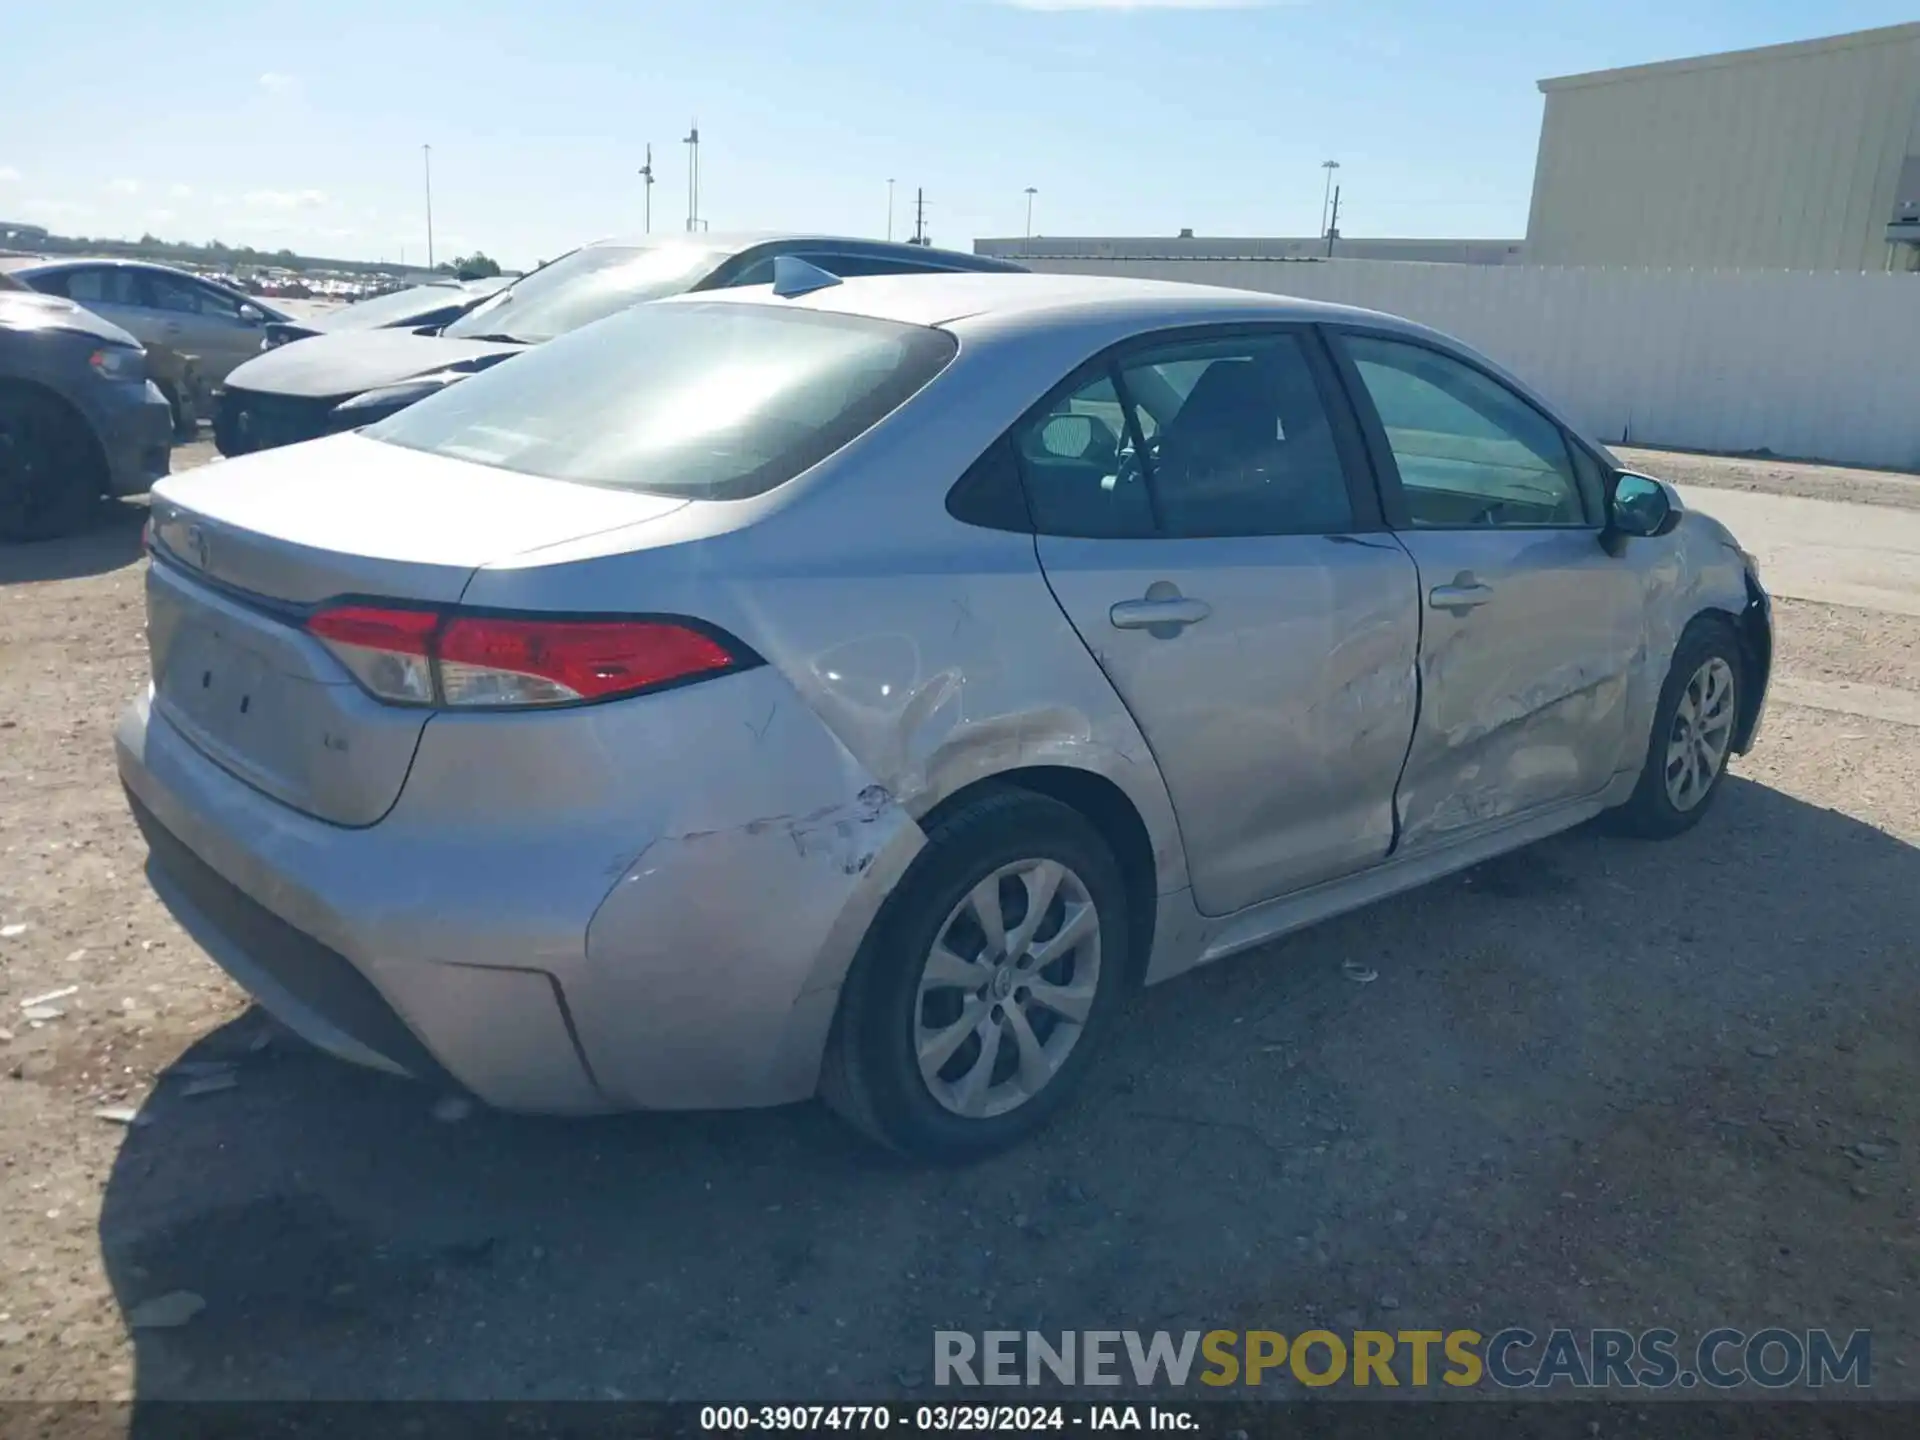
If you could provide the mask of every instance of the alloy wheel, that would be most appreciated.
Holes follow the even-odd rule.
[[[914,1047],[921,1075],[932,1097],[947,1111],[973,1120],[1002,1115],[1028,1102],[1052,1081],[1081,1037],[1101,980],[1100,918],[1085,880],[1059,861],[1032,858],[1001,866],[974,885],[947,916],[924,963],[914,1007]]]
[[[1700,665],[1684,688],[1671,725],[1664,774],[1667,795],[1676,810],[1688,812],[1701,803],[1724,765],[1731,743],[1735,713],[1735,685],[1732,670],[1725,659],[1714,655]]]

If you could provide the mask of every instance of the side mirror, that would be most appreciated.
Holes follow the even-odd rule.
[[[1608,530],[1616,535],[1643,538],[1653,538],[1670,533],[1678,524],[1684,513],[1684,507],[1676,491],[1664,481],[1630,472],[1621,472],[1613,478],[1608,501]]]
[[[262,325],[266,323],[267,317],[265,313],[257,307],[249,303],[242,303],[239,308],[238,313],[241,320],[245,323],[253,325]]]

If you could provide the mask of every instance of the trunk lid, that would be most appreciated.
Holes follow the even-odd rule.
[[[153,562],[147,576],[149,643],[156,709],[209,758],[249,784],[306,813],[350,827],[376,823],[397,799],[429,711],[385,705],[366,694],[326,648],[300,626],[319,602],[351,596],[451,605],[480,566],[671,514],[685,501],[546,480],[346,435],[212,465],[171,477],[155,488],[152,505]]]
[[[243,363],[230,373],[229,384],[238,389],[296,397],[338,399],[447,368],[479,367],[522,352],[527,346],[510,343],[419,335],[405,329],[318,333],[305,340],[271,349]]]

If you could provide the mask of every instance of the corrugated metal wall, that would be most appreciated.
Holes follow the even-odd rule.
[[[1920,152],[1920,24],[1773,50],[1543,82],[1545,108],[1530,217],[1527,258],[1533,264],[1761,267],[1881,271],[1888,265],[1886,234],[1904,158]]]
[[[1190,281],[1339,302],[1395,313],[1456,335],[1537,387],[1600,440],[1732,452],[1755,452],[1920,471],[1920,276],[1886,274],[1432,265],[1366,261],[1311,263],[1257,262],[1034,261],[1035,270]]]

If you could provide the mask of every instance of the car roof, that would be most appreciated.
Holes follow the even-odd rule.
[[[1181,282],[1084,275],[967,272],[951,274],[855,278],[774,303],[935,327],[992,322],[996,329],[1040,328],[1067,320],[1104,320],[1145,330],[1236,320],[1364,323],[1421,333],[1424,328],[1396,317],[1349,306],[1282,295]],[[699,292],[658,303],[717,301],[768,303],[768,287],[752,287],[735,290]]]

